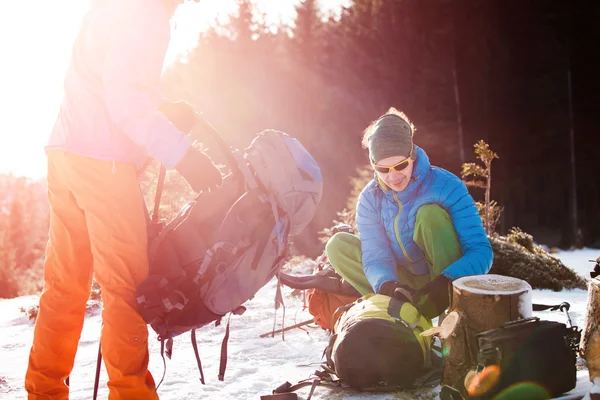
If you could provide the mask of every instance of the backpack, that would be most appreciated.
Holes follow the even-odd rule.
[[[441,380],[442,368],[442,357],[433,348],[432,337],[420,335],[425,331],[432,328],[432,323],[419,312],[417,308],[408,302],[380,294],[371,293],[361,297],[352,303],[338,309],[331,318],[336,321],[329,343],[324,352],[326,361],[320,370],[315,371],[311,377],[294,384],[286,382],[273,390],[273,394],[293,392],[305,386],[312,386],[307,400],[311,398],[316,386],[323,385],[333,389],[348,387],[361,391],[378,392],[392,392],[402,390],[437,386]]]
[[[326,292],[322,290],[313,288],[314,289],[308,289],[306,295],[309,313],[313,316],[314,322],[322,328],[332,332],[335,322],[332,317],[337,309],[346,305],[356,300],[356,298],[333,293]]]
[[[504,323],[498,328],[479,333],[477,339],[479,349],[477,371],[483,374],[485,369],[491,366],[495,368],[499,367],[499,375],[493,385],[474,387],[469,390],[471,399],[485,400],[494,398],[502,392],[505,398],[541,398],[556,397],[573,389],[576,384],[576,356],[579,339],[577,330],[567,328],[564,323],[542,320],[536,317]],[[517,385],[523,382],[527,382],[540,388],[538,396],[521,392]],[[513,386],[513,395],[509,393]]]
[[[410,303],[379,294],[368,294],[335,313],[340,313],[328,346],[325,352],[328,366],[340,379],[351,387],[361,390],[377,387],[388,386],[397,388],[410,386],[430,363],[431,338],[421,336],[420,333],[432,327],[431,321],[422,316],[417,309]]]
[[[163,228],[149,247],[150,269],[148,278],[137,287],[136,296],[139,311],[144,319],[156,332],[161,343],[161,354],[165,347],[169,358],[172,350],[172,338],[187,331],[191,332],[202,381],[204,381],[196,345],[195,330],[214,321],[218,322],[228,313],[241,314],[245,309],[242,304],[253,297],[256,292],[276,275],[289,256],[289,236],[299,234],[312,219],[322,195],[323,184],[320,169],[315,160],[297,140],[280,131],[266,130],[257,135],[243,155],[236,151],[232,155],[236,165],[231,166],[235,173],[224,178],[222,186],[213,191],[201,193],[197,198],[185,205],[173,220]],[[223,379],[224,365],[222,360],[219,378]],[[224,343],[230,334],[228,325]]]
[[[309,312],[313,317],[315,323],[326,330],[333,331],[335,322],[333,316],[337,309],[346,305],[354,302],[360,295],[353,296],[329,292],[319,288],[310,288],[305,291],[307,308]],[[313,274],[319,274],[339,277],[329,262],[324,252],[317,260],[317,265]]]
[[[571,304],[564,302],[556,305],[533,304],[533,311],[558,310],[565,312],[569,325],[555,321],[541,320],[537,316],[504,323],[497,328],[481,332],[476,335],[478,349],[476,369],[465,376],[465,388],[454,388],[443,385],[440,392],[440,400],[484,400],[525,399],[529,400],[555,398],[573,389],[577,383],[577,357],[582,331],[573,325],[568,312]],[[466,389],[467,395],[460,393]]]

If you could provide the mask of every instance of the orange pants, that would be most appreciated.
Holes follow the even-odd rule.
[[[109,400],[134,399],[158,399],[153,378],[148,370],[148,332],[146,324],[136,311],[135,288],[148,275],[147,236],[143,198],[139,189],[135,168],[130,164],[92,159],[61,151],[49,151],[48,156],[48,193],[51,210],[49,236],[44,267],[44,284],[25,381],[29,399],[68,399],[68,388],[64,383],[72,369],[84,320],[86,303],[90,293],[93,273],[101,287],[103,301],[101,343],[103,358],[109,378]]]

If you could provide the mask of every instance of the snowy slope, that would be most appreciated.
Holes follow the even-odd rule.
[[[198,331],[198,341],[207,385],[200,383],[195,359],[188,335],[184,334],[175,340],[173,360],[167,360],[166,378],[159,390],[161,399],[258,399],[286,381],[294,383],[309,376],[317,368],[328,339],[326,332],[318,327],[310,326],[303,330],[296,329],[285,333],[285,342],[280,335],[273,338],[259,338],[260,334],[270,331],[273,325],[275,281],[271,281],[247,304],[248,310],[244,315],[232,317],[228,365],[224,383],[217,380],[221,342],[225,329],[224,324],[218,327],[211,325]],[[34,304],[38,300],[34,295],[10,300],[0,300],[0,399],[27,399],[22,384],[32,337],[33,325],[19,311],[19,307]],[[101,316],[97,313],[86,318],[74,369],[71,376],[71,400],[91,399],[92,393],[101,321]],[[558,292],[535,290],[532,297],[535,303],[557,304],[567,300],[571,305],[570,313],[574,324],[582,327],[588,292],[581,290]],[[365,394],[350,390],[333,392],[326,388],[319,387],[312,399],[370,399],[374,400],[393,399],[435,399],[437,394],[436,389],[392,394]],[[569,266],[586,278],[592,266],[588,261],[600,256],[600,250],[586,249],[559,253],[559,257]],[[302,300],[292,297],[289,289],[283,288],[286,302],[286,326],[312,318],[309,313],[302,310]],[[159,354],[160,347],[152,331],[150,369],[157,381],[162,377],[163,364]],[[546,319],[567,322],[563,313],[547,311],[533,314]],[[99,399],[107,399],[106,374],[102,368]],[[577,391],[587,385],[587,371],[581,371]],[[305,398],[308,388],[298,391],[300,398]],[[278,310],[276,323],[280,326],[282,311]]]

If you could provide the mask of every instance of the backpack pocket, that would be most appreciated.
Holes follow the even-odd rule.
[[[287,241],[289,226],[288,219],[281,218],[276,225],[267,221],[263,222],[262,226],[254,231],[250,245],[245,248],[231,248],[226,256],[209,266],[212,271],[207,271],[210,278],[202,284],[200,294],[207,308],[213,313],[223,315],[233,310],[246,301],[252,298],[257,291],[273,278],[287,259],[288,251]]]

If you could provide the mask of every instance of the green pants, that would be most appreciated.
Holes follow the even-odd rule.
[[[434,204],[429,204],[420,207],[417,213],[413,238],[415,242],[423,251],[429,266],[430,274],[420,275],[414,275],[401,265],[397,265],[398,278],[399,282],[414,289],[419,289],[439,275],[451,264],[461,257],[460,243],[449,215],[443,208]],[[340,275],[363,295],[373,293],[373,289],[367,279],[363,271],[361,245],[359,237],[348,233],[340,232],[333,236],[326,245],[326,252],[330,263]],[[427,298],[423,298],[419,303],[423,307],[428,308],[433,306],[427,302]]]

